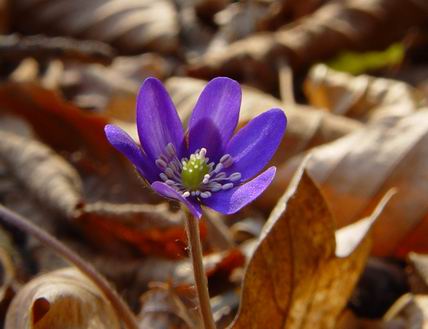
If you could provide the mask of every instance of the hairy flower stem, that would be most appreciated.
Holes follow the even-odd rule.
[[[125,323],[128,329],[139,329],[137,321],[135,316],[126,304],[108,282],[96,269],[61,242],[45,231],[39,228],[29,221],[20,215],[12,211],[0,204],[0,219],[5,222],[18,228],[30,235],[36,238],[45,245],[67,260],[79,269],[83,273],[91,279],[109,301],[117,313],[118,317]]]
[[[211,309],[206,275],[204,270],[201,244],[198,220],[188,212],[186,208],[182,207],[185,214],[185,223],[188,240],[188,245],[192,262],[195,281],[200,308],[201,315],[205,329],[214,329],[216,328]]]

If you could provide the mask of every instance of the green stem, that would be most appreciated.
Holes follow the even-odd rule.
[[[202,248],[201,244],[198,220],[194,217],[184,208],[186,228],[189,244],[189,248],[192,262],[195,281],[200,308],[200,312],[204,325],[204,329],[214,329],[216,328],[211,309],[208,288],[207,278],[204,270],[203,261]]]
[[[139,329],[137,321],[135,316],[126,303],[121,298],[116,291],[112,288],[108,282],[97,270],[68,247],[45,231],[36,226],[28,220],[16,213],[0,204],[0,219],[7,223],[16,227],[36,238],[42,243],[70,262],[91,279],[109,301],[128,329]]]

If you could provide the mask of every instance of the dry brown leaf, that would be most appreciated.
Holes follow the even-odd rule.
[[[144,79],[150,76],[161,78],[166,76],[171,68],[164,58],[155,54],[147,53],[139,56],[125,57],[117,57],[109,67],[98,65],[91,65],[83,66],[81,65],[67,66],[61,80],[61,89],[64,93],[67,99],[70,99],[80,107],[98,111],[109,117],[126,121],[135,122],[135,102],[138,90],[141,83]]]
[[[99,201],[100,199],[112,201],[140,202],[150,198],[150,194],[142,192],[141,185],[132,167],[126,159],[118,154],[105,138],[104,127],[109,121],[103,116],[86,113],[73,105],[65,101],[56,93],[42,87],[37,83],[9,83],[0,84],[0,112],[23,118],[33,129],[38,138],[56,151],[69,158],[74,164],[83,178],[86,201]]]
[[[175,51],[178,45],[178,24],[175,9],[173,3],[167,0],[152,1],[148,0],[102,0],[86,1],[50,0],[41,2],[37,0],[18,0],[13,2],[12,14],[14,27],[17,31],[30,34],[41,33],[52,35],[62,35],[102,41],[111,44],[126,53],[140,53],[144,50],[153,50],[163,52],[170,52]],[[25,19],[31,15],[31,20]]]
[[[286,57],[294,69],[298,70],[307,67],[311,64],[329,57],[343,50],[354,50],[377,49],[388,46],[392,42],[401,39],[410,27],[424,26],[428,15],[428,11],[425,6],[414,0],[347,0],[345,1],[330,1],[313,13],[275,33],[265,33],[251,36],[231,44],[229,47],[217,52],[210,52],[195,61],[189,68],[189,73],[195,77],[210,78],[214,76],[223,75],[234,77],[239,80],[243,80],[264,90],[273,90],[277,83],[277,65],[279,59]]]
[[[304,106],[289,107],[274,97],[249,87],[243,87],[243,92],[239,123],[240,128],[256,116],[271,108],[282,108],[287,115],[288,123],[285,137],[275,157],[274,162],[280,162],[308,148],[334,140],[360,128],[361,126],[358,122],[330,114]],[[189,78],[172,77],[166,81],[166,85],[182,119],[186,121],[189,117],[199,95],[207,81]]]
[[[113,309],[107,300],[93,283],[73,267],[48,273],[32,280],[21,289],[10,305],[5,322],[5,329],[103,329],[120,329],[119,320]]]
[[[189,312],[189,311],[180,299],[180,298],[174,290],[166,285],[158,285],[144,294],[141,298],[142,307],[138,316],[139,318],[139,325],[141,329],[194,329],[201,328],[197,321],[198,319],[197,314]]]
[[[353,76],[349,74],[336,71],[322,64],[318,64],[312,68],[305,82],[305,92],[309,100],[312,105],[320,108],[324,108],[337,115],[345,115],[363,121],[367,121],[375,119],[379,119],[386,116],[394,116],[398,115],[402,116],[412,114],[423,106],[423,96],[414,88],[403,82],[395,80],[373,77],[366,75]]]
[[[329,144],[314,149],[308,163],[308,170],[323,192],[338,222],[339,228],[353,222],[367,211],[379,197],[392,187],[397,187],[397,196],[386,208],[374,229],[374,253],[378,255],[394,255],[402,256],[411,251],[426,252],[428,248],[426,237],[421,229],[428,225],[428,189],[426,171],[428,155],[428,110],[425,109],[405,117],[391,117],[372,124],[361,130]],[[273,195],[279,192],[289,178],[294,163],[288,163],[279,169],[271,191]],[[274,202],[273,197],[270,204]]]
[[[317,328],[324,329],[333,328],[348,299],[363,268],[370,250],[369,230],[389,198],[387,195],[370,216],[352,225],[335,232],[334,220],[320,191],[304,170],[304,165],[301,166],[289,188],[278,203],[268,220],[261,235],[256,249],[248,264],[243,284],[240,311],[231,329],[250,328],[290,329]]]
[[[14,175],[28,190],[35,197],[49,208],[55,210],[66,218],[72,217],[74,212],[81,201],[82,183],[76,170],[67,162],[44,144],[18,135],[0,130],[0,159],[6,163]]]

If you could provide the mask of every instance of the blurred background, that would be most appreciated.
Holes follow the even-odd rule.
[[[142,81],[150,75],[162,79],[172,98],[182,119],[185,123],[206,81],[217,76],[228,76],[242,83],[243,97],[239,126],[243,126],[255,116],[273,107],[282,108],[289,119],[286,135],[272,162],[279,169],[274,183],[255,203],[238,214],[227,218],[208,211],[201,223],[211,290],[216,318],[223,328],[233,319],[239,304],[238,289],[242,280],[244,266],[270,213],[284,193],[298,165],[310,153],[306,168],[324,198],[339,229],[368,215],[387,191],[395,187],[397,193],[384,209],[373,229],[370,256],[362,269],[362,276],[343,312],[347,317],[342,328],[410,328],[412,313],[409,301],[384,314],[405,293],[425,296],[413,304],[427,319],[428,258],[424,255],[428,250],[428,0],[422,0],[127,0],[0,0],[0,203],[20,213],[70,246],[107,276],[135,310],[141,310],[139,299],[144,292],[146,304],[161,291],[171,297],[170,286],[178,287],[179,302],[191,309],[193,296],[190,292],[191,272],[186,261],[185,237],[177,207],[162,200],[147,188],[127,161],[106,142],[103,130],[105,124],[113,122],[126,130],[136,139],[135,118],[135,98]],[[0,313],[3,321],[9,303],[23,285],[37,274],[57,269],[66,263],[33,238],[8,225],[0,228],[0,262],[4,268]],[[166,320],[160,324],[145,314],[146,328],[191,328],[175,299],[167,302],[174,316],[162,314]],[[393,327],[384,323],[398,318]]]

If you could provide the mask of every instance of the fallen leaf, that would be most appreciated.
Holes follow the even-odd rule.
[[[0,138],[2,142],[0,145],[0,159],[6,163],[14,175],[27,189],[31,194],[48,207],[58,212],[66,218],[71,218],[74,212],[82,199],[82,184],[79,174],[71,165],[45,145],[39,142],[8,132],[0,131]]]
[[[403,116],[412,114],[422,107],[423,103],[423,95],[411,86],[403,82],[395,80],[368,76],[364,75],[353,76],[349,74],[335,71],[320,63],[312,68],[305,82],[305,92],[311,104],[316,107],[324,108],[337,115],[345,115],[361,121],[368,121],[381,118],[387,116]]]
[[[113,309],[107,300],[93,283],[77,270],[73,268],[67,268],[45,274],[32,280],[21,289],[13,300],[8,310],[5,322],[5,329],[62,329],[66,328],[81,329],[120,329],[119,320]]]
[[[423,109],[406,117],[390,117],[372,124],[361,130],[330,143],[314,149],[308,163],[308,171],[322,191],[340,227],[348,225],[364,215],[383,194],[392,187],[397,188],[397,196],[388,204],[374,228],[374,254],[380,256],[389,256],[394,255],[402,257],[410,251],[424,252],[428,250],[427,241],[421,229],[427,225],[428,201],[428,187],[426,183],[426,169],[428,130],[428,111]],[[271,187],[273,195],[281,191],[298,161],[288,163],[278,169],[276,179]],[[412,237],[418,238],[412,241]]]
[[[218,52],[210,52],[192,62],[188,69],[191,75],[200,78],[209,78],[220,75],[231,76],[265,90],[274,90],[277,83],[277,65],[280,59],[286,58],[294,70],[301,70],[308,67],[312,64],[325,59],[344,50],[364,50],[377,49],[388,46],[394,41],[400,40],[411,27],[424,26],[428,13],[426,6],[413,0],[347,0],[345,1],[329,1],[313,13],[287,26],[282,30],[272,33],[260,33],[235,42]]]
[[[391,195],[386,196],[370,216],[352,225],[335,232],[334,220],[320,191],[304,170],[304,165],[302,165],[289,187],[272,212],[261,234],[257,247],[248,264],[243,283],[240,310],[230,329],[251,328],[287,328],[334,328],[338,317],[344,308],[364,265],[370,250],[369,231]]]
[[[12,15],[15,28],[19,32],[31,34],[38,33],[44,33],[52,35],[63,35],[102,41],[111,44],[125,53],[139,53],[143,51],[152,50],[163,52],[170,52],[175,51],[178,45],[178,23],[174,6],[170,1],[162,0],[153,2],[148,0],[120,1],[115,0],[95,1],[84,1],[70,2],[66,0],[54,0],[46,1],[41,4],[36,0],[27,1],[19,0],[14,3]],[[32,20],[23,19],[31,14]],[[162,16],[162,20],[157,19]]]

